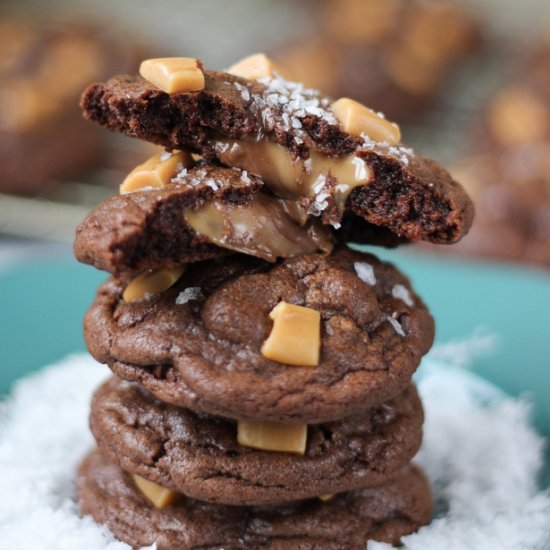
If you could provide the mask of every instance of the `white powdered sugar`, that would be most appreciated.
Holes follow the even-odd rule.
[[[362,281],[372,286],[376,285],[376,278],[373,266],[366,262],[354,262],[354,268],[357,275]]]
[[[189,287],[184,290],[180,292],[176,299],[175,303],[179,305],[183,305],[191,301],[202,299],[203,295],[201,287],[198,286],[194,287]]]
[[[392,289],[392,296],[404,302],[407,306],[411,307],[415,304],[408,289],[404,285],[400,284],[396,284]]]
[[[429,358],[424,360],[419,375],[418,383],[426,414],[423,445],[415,461],[422,466],[431,482],[436,507],[433,521],[415,534],[403,538],[403,550],[545,550],[550,542],[550,492],[537,489],[537,475],[543,466],[543,439],[530,428],[531,407],[525,400],[508,397],[486,382],[465,370]],[[391,545],[369,542],[367,550],[392,550]]]
[[[436,508],[434,519],[417,533],[404,538],[403,550],[543,550],[550,537],[550,494],[537,488],[536,481],[543,463],[543,441],[529,425],[531,408],[524,400],[508,397],[467,371],[428,357],[424,361],[417,380],[426,415],[423,446],[415,461],[421,465],[431,480]],[[19,382],[10,398],[0,406],[0,548],[27,550],[71,550],[78,548],[89,550],[130,550],[128,545],[116,541],[105,528],[97,526],[90,517],[81,518],[76,504],[74,478],[79,461],[94,444],[86,423],[92,390],[108,376],[108,370],[85,354],[74,355]],[[370,542],[367,550],[392,550],[390,545]]]
[[[76,548],[91,550],[126,550],[130,547],[118,541],[103,528],[97,527],[90,517],[80,518],[75,497],[75,475],[79,462],[87,451],[95,445],[87,425],[91,393],[109,374],[105,368],[86,355],[75,355],[18,383],[12,395],[0,409],[0,496],[0,548],[27,550],[72,550]]]
[[[173,153],[169,151],[164,151],[166,152],[161,153],[159,157],[162,162],[163,160],[163,162],[167,160],[171,157]]]

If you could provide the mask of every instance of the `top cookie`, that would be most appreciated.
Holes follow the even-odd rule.
[[[467,195],[448,173],[431,160],[416,156],[413,151],[400,145],[398,128],[379,115],[345,99],[334,103],[317,92],[275,76],[250,80],[227,73],[203,70],[199,62],[204,78],[204,87],[198,91],[166,93],[142,77],[124,75],[90,86],[84,93],[81,103],[85,117],[111,129],[161,145],[169,149],[188,150],[201,155],[208,161],[242,169],[261,178],[270,192],[281,198],[296,201],[311,215],[319,216],[323,223],[339,228],[344,214],[357,216],[384,231],[390,230],[404,240],[449,243],[459,240],[469,229],[473,216],[473,207]],[[370,242],[372,231],[357,233],[364,242]]]

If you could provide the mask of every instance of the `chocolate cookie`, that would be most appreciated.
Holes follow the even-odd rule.
[[[173,183],[165,186],[111,197],[90,213],[77,229],[74,250],[77,260],[115,274],[138,272],[225,256],[235,250],[273,261],[278,257],[286,257],[315,252],[330,252],[334,243],[330,229],[314,218],[305,219],[294,216],[285,202],[262,191],[263,183],[259,178],[244,173],[240,170],[204,165],[189,169]]]
[[[313,90],[305,90],[301,85],[276,78],[251,81],[225,73],[204,70],[205,88],[197,92],[167,94],[142,78],[125,75],[116,77],[105,83],[94,84],[85,91],[81,103],[85,116],[108,128],[161,145],[169,149],[187,149],[203,155],[207,160],[243,169],[262,177],[267,187],[278,196],[300,202],[307,212],[338,228],[345,212],[350,212],[373,225],[388,229],[409,241],[425,240],[437,243],[450,243],[458,240],[469,230],[473,215],[472,205],[462,188],[435,162],[415,155],[408,148],[345,133],[331,109],[330,101]]]
[[[490,99],[483,117],[477,121],[472,138],[473,147],[469,155],[459,160],[453,172],[464,185],[475,203],[477,214],[471,231],[465,239],[447,251],[452,254],[466,254],[501,260],[534,264],[550,267],[550,41],[550,27],[538,46],[521,60],[517,73]]]
[[[99,78],[115,71],[132,69],[137,53],[127,39],[117,38],[98,28],[73,22],[33,21],[28,17],[3,16],[0,22],[0,190],[23,194],[39,192],[53,179],[72,177],[93,164],[101,154],[104,140],[101,135],[83,121],[77,106],[78,97],[83,86],[92,79]]]
[[[98,444],[109,457],[123,468],[187,496],[209,502],[236,505],[263,505],[303,499],[329,493],[342,492],[378,484],[397,474],[413,457],[421,443],[423,415],[421,404],[413,385],[392,399],[372,409],[337,422],[309,426],[308,443],[304,457],[285,453],[259,451],[237,444],[237,422],[202,414],[160,402],[138,385],[113,378],[96,391],[92,403],[90,427]]]
[[[354,98],[398,121],[417,119],[433,104],[456,65],[463,61],[479,47],[480,33],[474,20],[459,3],[442,0],[410,0],[381,2],[377,0],[317,0],[310,3],[310,15],[317,18],[311,32],[301,36],[299,40],[274,54],[285,73],[334,97],[345,96]]]
[[[164,292],[139,302],[125,303],[122,298],[125,281],[110,279],[101,287],[85,318],[84,333],[89,350],[97,360],[108,365],[121,378],[139,382],[163,401],[220,416],[258,420],[316,423],[339,419],[382,403],[405,389],[422,356],[430,349],[434,334],[433,320],[422,301],[413,293],[409,281],[390,264],[381,262],[372,255],[341,248],[327,256],[312,254],[271,264],[245,256],[235,256],[219,263],[214,261],[190,265],[176,284]],[[268,313],[281,301],[319,310],[321,318],[321,346],[320,361],[317,367],[291,366],[266,359],[259,350],[273,328]]]
[[[274,507],[248,508],[214,505],[184,498],[163,509],[155,509],[136,488],[130,477],[96,450],[91,453],[80,466],[77,483],[78,496],[82,512],[91,515],[98,523],[107,525],[116,537],[136,548],[156,543],[158,550],[255,549],[277,548],[282,549],[364,549],[368,540],[377,540],[398,544],[402,536],[413,532],[430,520],[432,505],[428,484],[418,468],[408,468],[399,477],[379,487],[338,495],[327,502],[314,499]]]
[[[447,251],[452,254],[462,254],[507,261],[524,263],[550,267],[550,142],[546,144],[533,144],[519,147],[496,154],[480,155],[463,159],[457,169],[464,173],[464,181],[476,203],[477,214],[470,233],[459,243]],[[441,252],[432,245],[425,245],[427,249],[435,253]]]

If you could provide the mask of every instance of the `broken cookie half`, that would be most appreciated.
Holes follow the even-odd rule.
[[[136,184],[137,176],[122,186],[122,191],[139,193],[139,197],[118,197],[94,211],[79,229],[76,250],[80,259],[112,272],[135,269],[124,255],[136,253],[122,235],[108,227],[101,233],[106,210],[121,211],[130,203],[143,211],[141,217],[150,220],[161,214],[173,220],[182,219],[182,200],[172,197],[186,195],[184,227],[171,229],[192,244],[189,250],[179,249],[184,257],[167,260],[182,263],[214,256],[212,245],[228,250],[239,250],[218,226],[217,237],[212,235],[214,223],[208,226],[190,221],[201,208],[202,219],[223,218],[226,229],[228,204],[246,207],[236,217],[261,219],[266,209],[277,211],[276,219],[286,219],[308,231],[313,227],[317,240],[353,240],[357,242],[383,244],[423,240],[442,244],[455,242],[467,233],[473,218],[472,203],[461,187],[435,162],[415,155],[413,151],[401,145],[398,127],[370,109],[347,98],[332,102],[318,92],[280,78],[268,63],[254,59],[251,67],[240,65],[233,68],[235,74],[205,70],[199,62],[192,67],[203,72],[205,85],[199,90],[169,92],[168,80],[154,79],[156,84],[140,76],[118,76],[106,82],[92,85],[84,93],[81,103],[85,116],[108,128],[158,144],[185,157],[178,162],[167,153],[158,163],[168,163],[172,168],[160,168],[162,189],[158,185],[159,177],[149,185]],[[263,252],[240,250],[270,260],[314,251],[283,247],[284,251]],[[123,259],[119,268],[104,258],[110,255]],[[85,240],[91,250],[87,255],[80,251]],[[231,232],[241,222],[229,221]],[[315,250],[329,250],[324,243]]]

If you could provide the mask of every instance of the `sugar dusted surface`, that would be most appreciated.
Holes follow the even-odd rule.
[[[430,525],[404,540],[406,550],[543,550],[550,534],[550,494],[536,489],[536,475],[542,464],[542,440],[529,426],[530,407],[525,401],[509,398],[465,370],[438,359],[428,358],[424,362],[418,382],[426,411],[425,441],[417,459],[430,477],[436,497],[436,516]],[[91,391],[107,376],[106,369],[85,355],[74,355],[18,383],[11,397],[0,406],[0,549],[67,550],[77,548],[89,550],[122,550],[130,547],[113,539],[106,530],[95,525],[90,518],[79,518],[74,497],[74,474],[79,460],[94,443],[86,425]],[[368,550],[390,550],[390,545],[369,542]],[[445,353],[437,352],[434,356],[445,357]]]

